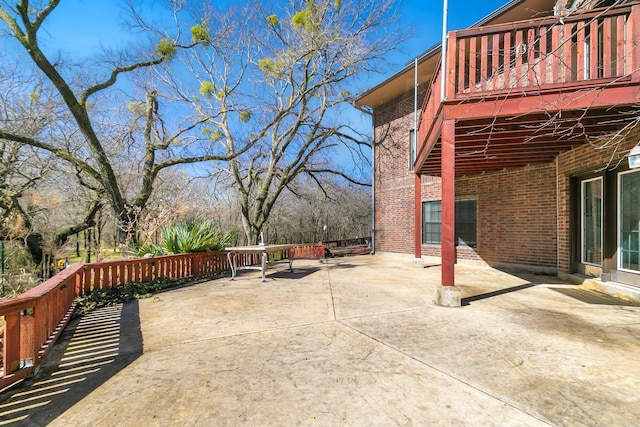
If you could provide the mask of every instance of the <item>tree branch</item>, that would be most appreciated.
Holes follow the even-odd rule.
[[[4,139],[24,144],[45,150],[66,161],[74,165],[95,179],[100,183],[103,184],[102,175],[87,163],[73,156],[70,152],[47,143],[28,137],[8,132],[0,129],[0,139]]]
[[[84,218],[80,223],[68,228],[57,234],[54,241],[57,247],[61,246],[66,243],[68,237],[85,230],[91,227],[95,226],[95,218],[98,213],[102,209],[103,205],[100,197],[97,197],[92,203],[89,207],[86,214]]]

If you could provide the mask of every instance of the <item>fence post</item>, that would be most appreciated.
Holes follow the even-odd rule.
[[[81,296],[84,294],[83,289],[83,280],[84,272],[85,268],[83,267],[82,269],[77,272],[76,273],[74,278],[75,282],[75,291],[74,298]]]
[[[20,349],[21,341],[20,337],[21,315],[20,311],[5,315],[5,326],[3,342],[4,377],[18,370],[20,366]]]
[[[195,278],[200,276],[200,255],[201,254],[197,253],[192,255],[191,260],[192,258],[192,262],[191,275]]]

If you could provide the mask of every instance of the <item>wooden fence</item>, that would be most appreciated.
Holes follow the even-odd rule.
[[[336,248],[356,246],[369,245],[371,241],[371,237],[361,237],[363,238],[345,239],[341,240],[325,241],[322,242],[324,246],[329,249]]]

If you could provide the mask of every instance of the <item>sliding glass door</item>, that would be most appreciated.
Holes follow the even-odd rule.
[[[637,170],[619,174],[619,253],[618,268],[623,271],[640,272],[640,171]]]

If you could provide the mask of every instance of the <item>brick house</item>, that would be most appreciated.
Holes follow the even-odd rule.
[[[403,69],[359,97],[355,105],[372,109],[374,124],[374,248],[377,253],[413,254],[415,261],[432,256],[442,260],[442,286],[454,286],[454,263],[463,260],[479,260],[496,267],[515,268],[557,274],[562,277],[592,278],[630,292],[640,291],[640,169],[629,169],[629,155],[640,139],[637,124],[640,112],[640,1],[513,0],[469,29],[448,32],[444,68],[441,64],[441,45],[428,50]]]

